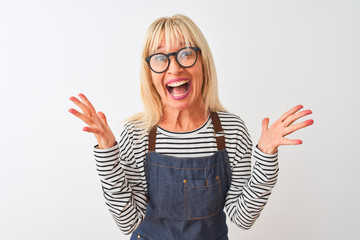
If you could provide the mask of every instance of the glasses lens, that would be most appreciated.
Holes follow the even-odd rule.
[[[165,71],[168,65],[168,57],[167,59],[166,55],[158,53],[160,54],[158,54],[153,55],[150,59],[150,65],[152,69],[156,72],[160,72]]]
[[[184,67],[189,67],[193,65],[196,61],[196,53],[193,49],[189,48],[184,48],[186,49],[183,49],[178,53],[177,58],[178,62]]]

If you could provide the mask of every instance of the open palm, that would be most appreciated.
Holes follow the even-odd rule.
[[[284,137],[300,129],[304,128],[313,124],[314,122],[312,119],[301,122],[302,123],[293,124],[295,121],[303,117],[312,113],[312,110],[305,110],[297,112],[304,107],[302,105],[298,105],[288,111],[284,114],[276,121],[269,127],[269,118],[264,118],[262,122],[262,131],[260,139],[258,144],[258,148],[263,152],[267,154],[273,154],[277,152],[279,146],[284,145],[295,145],[302,144],[302,141],[298,139],[289,139]]]

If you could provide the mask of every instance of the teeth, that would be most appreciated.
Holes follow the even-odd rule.
[[[167,86],[172,87],[177,87],[187,83],[188,82],[190,81],[188,80],[184,80],[182,81],[174,82],[167,84]]]
[[[170,94],[176,97],[179,97],[185,95],[189,90],[181,94],[176,94],[172,93]]]

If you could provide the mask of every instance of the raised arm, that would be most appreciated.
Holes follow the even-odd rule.
[[[231,221],[243,229],[250,229],[257,219],[268,200],[277,180],[278,172],[278,154],[263,154],[256,146],[253,156],[255,160],[253,171],[251,171],[252,144],[250,139],[247,139],[238,146],[238,151],[237,155],[241,157],[239,158],[232,167],[232,176],[231,185],[226,197],[225,207]],[[245,135],[242,137],[246,138],[248,136]]]
[[[110,212],[118,226],[124,234],[128,234],[134,231],[141,223],[144,220],[147,204],[146,190],[143,186],[141,177],[136,162],[131,156],[133,151],[132,146],[128,141],[129,140],[124,132],[120,137],[119,146],[117,143],[114,147],[107,149],[100,149],[94,148],[94,154],[96,161],[98,173],[100,177],[106,203],[108,206]]]
[[[68,111],[83,121],[87,126],[83,128],[83,131],[93,133],[98,143],[94,149],[94,153],[98,174],[100,178],[106,203],[115,221],[124,234],[128,234],[134,231],[140,224],[144,218],[147,204],[146,191],[141,183],[141,176],[138,176],[136,163],[133,157],[132,140],[125,130],[121,135],[118,144],[108,124],[104,113],[95,111],[95,109],[85,95],[79,94],[81,101],[75,97],[70,97],[70,100],[78,106],[82,111],[82,113],[72,108]]]
[[[282,145],[294,145],[301,144],[302,140],[295,140],[284,138],[287,135],[293,132],[306,127],[312,125],[314,121],[310,119],[296,124],[292,124],[297,120],[312,113],[310,110],[298,111],[304,107],[302,105],[298,105],[285,113],[268,129],[269,119],[265,118],[262,123],[262,133],[259,142],[254,151],[255,164],[252,173],[251,168],[252,145],[250,138],[242,142],[247,144],[240,149],[238,154],[241,158],[232,168],[232,182],[226,198],[226,209],[231,221],[240,227],[248,230],[254,223],[259,216],[261,212],[268,200],[277,180],[278,172],[278,147]]]

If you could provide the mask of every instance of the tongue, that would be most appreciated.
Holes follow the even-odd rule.
[[[172,90],[172,93],[176,95],[182,94],[186,92],[187,90],[186,84],[182,85],[178,87],[174,87]]]

